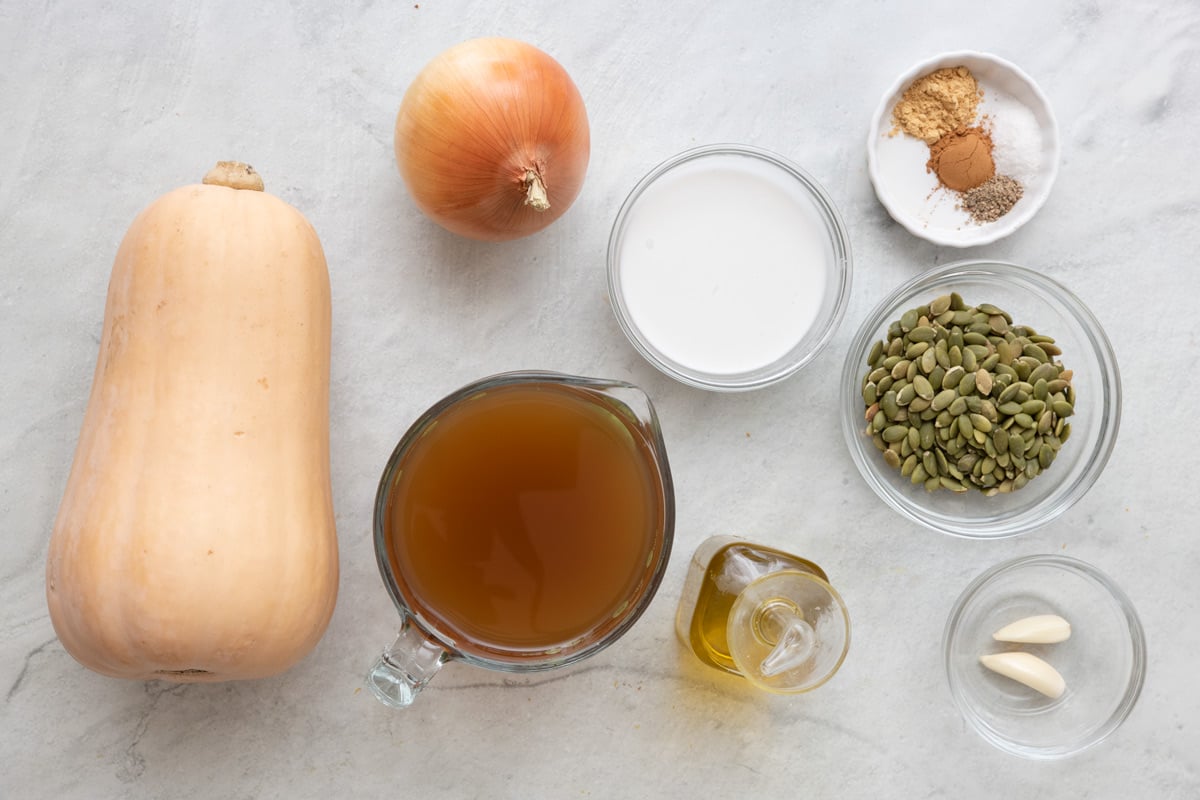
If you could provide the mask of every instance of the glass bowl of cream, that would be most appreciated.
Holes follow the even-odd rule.
[[[610,299],[619,325],[638,352],[662,372],[690,386],[719,391],[744,391],[766,386],[788,378],[812,360],[829,341],[843,315],[850,290],[852,263],[849,238],[837,209],[821,186],[805,171],[779,155],[745,145],[720,144],[696,148],[674,156],[655,167],[634,187],[617,214],[609,242],[607,260]]]

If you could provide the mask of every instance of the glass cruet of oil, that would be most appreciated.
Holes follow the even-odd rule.
[[[707,665],[743,677],[761,689],[777,693],[797,693],[812,690],[829,680],[841,666],[849,648],[850,626],[847,608],[819,565],[789,553],[731,536],[715,536],[700,544],[690,563],[677,617],[677,632],[683,644]]]

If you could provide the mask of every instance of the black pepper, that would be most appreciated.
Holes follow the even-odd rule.
[[[980,185],[964,193],[960,205],[976,223],[993,222],[1008,213],[1023,195],[1023,187],[1017,180],[1005,175],[995,175]]]

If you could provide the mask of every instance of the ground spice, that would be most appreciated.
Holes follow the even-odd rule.
[[[993,222],[1008,213],[1023,195],[1023,187],[1017,180],[1005,175],[995,175],[977,187],[968,191],[962,196],[961,206],[971,217],[977,223]]]
[[[948,189],[963,192],[979,186],[995,175],[995,166],[992,154],[992,141],[989,133],[980,127],[958,129],[939,138],[930,148],[930,157],[927,163],[927,170],[936,173],[940,182]]]
[[[893,135],[901,130],[932,145],[947,133],[969,126],[974,120],[982,93],[974,76],[967,67],[959,66],[937,70],[914,81],[905,91],[893,110]]]

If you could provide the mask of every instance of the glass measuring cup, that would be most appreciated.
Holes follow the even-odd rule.
[[[600,651],[628,630],[649,604],[663,576],[673,540],[674,514],[673,486],[658,419],[646,393],[629,384],[546,372],[508,372],[475,382],[449,395],[422,414],[402,437],[383,471],[374,506],[374,544],[382,579],[401,616],[400,635],[373,665],[366,682],[381,701],[395,707],[407,707],[443,664],[451,660],[511,673],[561,668]]]

